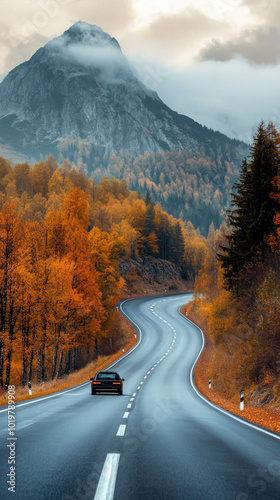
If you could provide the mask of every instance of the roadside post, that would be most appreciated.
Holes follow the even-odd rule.
[[[209,379],[209,389],[211,389],[211,379]]]
[[[240,411],[244,411],[244,391],[241,391],[240,394]]]
[[[31,381],[29,381],[28,384],[29,395],[32,395],[31,385]]]

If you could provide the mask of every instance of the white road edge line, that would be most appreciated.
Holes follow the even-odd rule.
[[[118,469],[120,454],[118,453],[108,453],[103,467],[101,475],[99,480],[94,498],[94,500],[113,500],[115,490],[115,486]]]
[[[106,366],[106,370],[107,370],[129,355],[138,347],[142,340],[142,332],[140,328],[127,314],[123,312],[122,306],[124,303],[133,299],[125,299],[120,305],[120,309],[123,315],[129,319],[129,321],[133,323],[136,328],[139,332],[139,336],[138,341],[135,346],[134,346],[126,353],[119,358],[114,362],[107,367]],[[68,392],[76,390],[90,383],[90,381],[78,385],[65,391],[42,397],[39,399],[36,398],[32,400],[22,403],[16,403],[16,407],[19,408],[19,407],[40,402],[51,398],[60,396]],[[8,411],[8,406],[7,408],[0,410],[0,413],[7,411]]]
[[[138,347],[142,340],[142,332],[139,326],[131,319],[129,315],[128,315],[123,311],[123,307],[122,307],[124,303],[130,301],[134,299],[125,299],[120,305],[120,311],[123,315],[125,317],[131,322],[139,332],[139,337],[138,341],[135,346],[134,346],[125,354],[119,358],[114,362],[107,367],[106,366],[106,370],[110,369],[111,368],[122,360],[129,355]]]
[[[48,396],[42,397],[38,399],[37,398],[33,400],[22,403],[17,403],[16,401],[16,408],[23,406],[40,402],[44,400],[45,400],[56,397],[61,396],[65,394],[74,390],[76,390],[84,386],[89,384],[91,382],[87,382],[80,385],[70,389],[66,390],[62,392],[56,393]],[[0,413],[7,411],[8,411],[8,407],[0,411]]]
[[[182,314],[179,309],[181,316],[187,321],[194,326],[200,331],[202,338],[202,346],[192,367],[190,374],[190,381],[193,388],[197,395],[202,399],[208,404],[218,411],[237,421],[242,424],[252,428],[258,431],[268,435],[276,439],[280,440],[280,434],[279,436],[267,430],[257,426],[240,418],[221,408],[210,401],[204,396],[199,392],[194,383],[194,377],[193,375],[194,369],[201,355],[204,348],[205,342],[204,334],[200,327],[194,323]]]

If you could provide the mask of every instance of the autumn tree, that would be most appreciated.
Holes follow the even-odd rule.
[[[1,324],[0,353],[0,386],[3,387],[4,383],[4,366],[5,344],[6,344],[7,355],[6,374],[5,387],[9,386],[13,347],[13,343],[15,331],[15,323],[20,305],[18,301],[17,295],[19,283],[19,275],[20,271],[19,266],[20,256],[22,249],[22,231],[20,221],[15,211],[15,207],[11,204],[5,204],[0,214],[0,281],[1,285],[0,290],[0,320]]]
[[[121,293],[124,285],[124,282],[120,275],[118,263],[118,256],[123,247],[124,243],[121,238],[116,238],[114,233],[110,234],[102,231],[99,228],[95,227],[89,232],[90,249],[91,255],[96,269],[98,273],[98,281],[102,296],[102,302],[104,309],[104,316],[102,324],[104,331],[108,331],[110,325],[114,319],[115,315],[115,307],[121,297]]]

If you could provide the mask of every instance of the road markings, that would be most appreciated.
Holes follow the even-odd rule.
[[[130,414],[130,412],[125,412],[123,416],[123,418],[128,418]]]
[[[76,390],[85,386],[85,385],[89,385],[90,382],[85,382],[73,388],[47,396],[42,397],[38,399],[37,398],[31,401],[28,401],[23,403],[19,403],[15,406],[18,408],[27,405],[36,403],[49,399],[65,395],[66,392],[70,392]],[[7,411],[8,411],[8,407],[0,411],[0,413]]]
[[[16,431],[20,431],[22,429],[31,425],[35,423],[35,421],[27,420],[25,420],[19,424],[16,425]]]
[[[198,329],[201,335],[202,339],[202,345],[200,350],[192,366],[190,373],[190,381],[193,389],[199,397],[216,410],[235,420],[244,425],[245,425],[279,440],[280,440],[280,436],[275,434],[271,431],[262,428],[257,426],[257,425],[244,420],[235,415],[234,415],[213,403],[200,393],[196,387],[194,381],[194,370],[197,363],[201,355],[205,345],[205,339],[204,334],[201,328],[197,326],[197,325],[187,318],[181,313],[180,313],[182,317],[191,324]]]
[[[116,436],[124,436],[125,434],[126,429],[126,425],[125,424],[121,424],[119,427],[118,431],[117,432]]]
[[[134,397],[133,397],[129,399],[131,400],[129,401],[134,401]]]
[[[103,467],[94,498],[94,500],[113,500],[115,488],[116,479],[118,470],[120,455],[119,453],[108,453]]]
[[[132,407],[132,403],[129,403],[127,406],[127,408],[131,408]]]

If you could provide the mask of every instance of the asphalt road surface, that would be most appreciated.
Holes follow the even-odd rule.
[[[136,347],[112,367],[125,379],[123,396],[103,394],[91,396],[89,383],[54,395],[16,405],[16,429],[14,437],[8,436],[6,407],[0,410],[0,498],[27,500],[195,500],[280,500],[280,436],[247,423],[212,405],[199,395],[193,386],[191,372],[203,342],[201,331],[179,313],[180,307],[190,299],[190,294],[143,298],[125,301],[120,306],[121,310],[134,324],[139,337]],[[12,487],[15,473],[15,493],[7,488]]]

